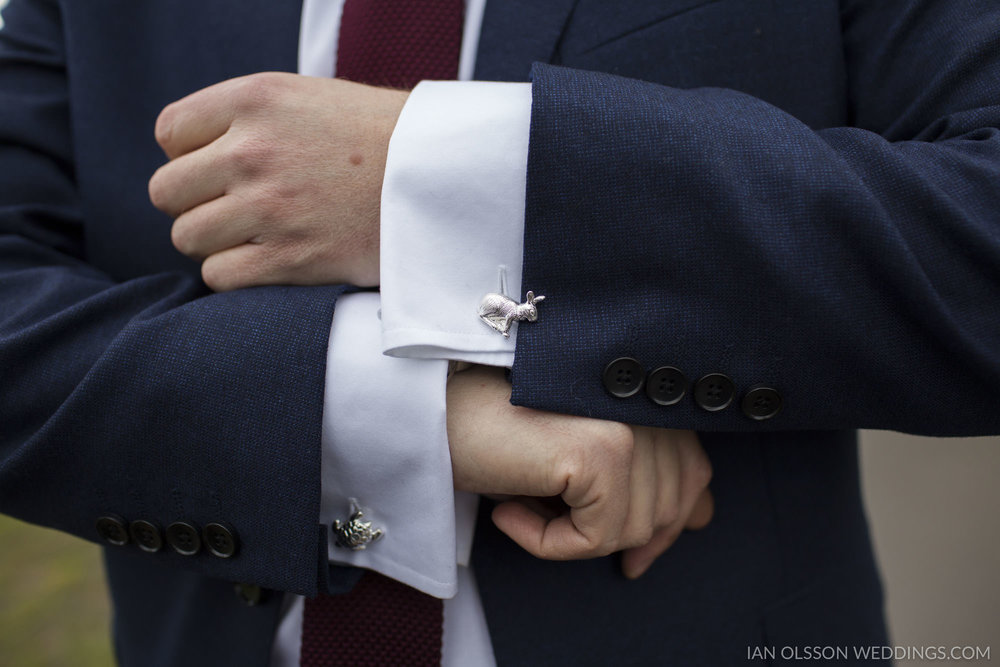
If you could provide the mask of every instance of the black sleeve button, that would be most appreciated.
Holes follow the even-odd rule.
[[[220,523],[208,523],[203,530],[203,537],[207,548],[212,555],[221,558],[229,558],[235,555],[238,549],[238,541],[235,531]]]
[[[675,404],[681,400],[687,391],[687,379],[679,369],[667,365],[653,370],[648,376],[645,383],[647,396],[655,403],[666,406]]]
[[[107,515],[99,518],[96,523],[96,529],[98,534],[103,541],[111,545],[120,546],[127,544],[129,541],[128,531],[124,519],[116,515]]]
[[[605,368],[603,374],[603,384],[610,394],[618,398],[627,398],[636,394],[642,387],[644,375],[643,366],[636,360],[629,357],[621,357],[610,362]]]
[[[695,402],[702,408],[708,411],[713,412],[722,410],[729,406],[735,396],[735,387],[733,381],[726,375],[714,373],[704,376],[696,382],[693,392]]]
[[[153,522],[142,520],[132,521],[129,527],[129,532],[132,539],[143,551],[150,553],[158,552],[163,547],[163,541],[161,531],[159,526]]]
[[[181,555],[190,556],[197,554],[201,547],[201,540],[198,529],[194,524],[186,521],[177,521],[170,524],[166,530],[166,538],[168,543],[174,551]]]
[[[752,419],[760,421],[769,419],[777,415],[781,410],[783,403],[781,396],[778,391],[770,387],[762,385],[753,386],[744,396],[741,405],[743,413]]]

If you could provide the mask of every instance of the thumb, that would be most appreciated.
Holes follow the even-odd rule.
[[[592,553],[593,547],[592,541],[575,526],[569,514],[564,513],[554,517],[544,515],[524,502],[517,499],[499,504],[493,511],[492,516],[495,525],[521,547],[536,557],[551,560],[563,560],[586,557]]]

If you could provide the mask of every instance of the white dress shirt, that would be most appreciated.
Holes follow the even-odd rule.
[[[475,523],[477,496],[453,492],[445,415],[446,362],[447,358],[504,366],[512,365],[516,330],[506,340],[480,321],[475,311],[483,294],[497,290],[501,270],[512,298],[520,295],[524,194],[531,98],[530,85],[471,82],[485,0],[467,1],[458,82],[423,82],[411,93],[391,139],[383,188],[381,230],[381,294],[361,293],[340,297],[331,330],[323,427],[321,522],[347,518],[351,499],[356,497],[384,538],[360,552],[330,546],[330,561],[372,569],[444,600],[443,665],[495,665],[484,615],[468,560]],[[343,0],[304,0],[299,45],[299,73],[324,77],[333,75]],[[272,666],[298,666],[303,600],[289,595],[272,654]]]

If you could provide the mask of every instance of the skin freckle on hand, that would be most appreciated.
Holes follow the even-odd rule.
[[[362,164],[363,160],[363,156],[357,152],[353,152],[349,157],[349,161],[352,165],[357,166]]]

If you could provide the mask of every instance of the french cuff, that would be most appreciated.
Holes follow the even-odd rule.
[[[516,338],[505,338],[480,320],[477,310],[485,294],[499,291],[501,273],[505,274],[506,294],[519,303],[525,297],[521,292],[525,187],[531,104],[531,84],[482,82],[422,82],[413,90],[400,115],[389,146],[381,200],[381,238],[382,346],[386,355],[428,359],[452,359],[495,365],[511,365]]]
[[[330,334],[322,442],[322,499],[319,519],[328,529],[336,519],[345,524],[351,520],[352,499],[356,500],[371,531],[382,530],[382,536],[359,550],[337,546],[333,531],[329,535],[329,559],[333,562],[371,569],[438,598],[453,597],[457,589],[456,509],[446,427],[445,398],[447,362],[386,357],[381,352],[379,315],[380,299],[377,293],[356,293],[340,297]]]

